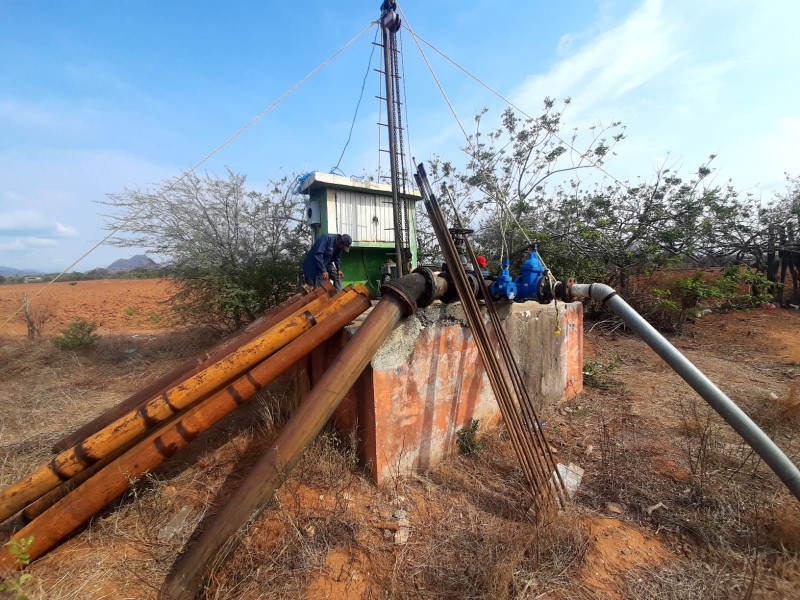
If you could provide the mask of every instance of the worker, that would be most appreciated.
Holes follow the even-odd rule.
[[[303,272],[307,284],[317,287],[324,281],[330,280],[337,290],[341,290],[343,274],[341,267],[341,251],[349,252],[352,244],[351,235],[333,233],[321,235],[308,252],[303,262]]]

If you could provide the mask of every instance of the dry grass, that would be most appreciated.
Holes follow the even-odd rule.
[[[355,459],[356,439],[341,440],[328,430],[316,440],[266,511],[250,526],[233,559],[216,571],[206,598],[551,598],[555,600],[653,598],[797,598],[800,581],[800,508],[722,422],[629,337],[599,338],[608,347],[591,359],[602,364],[618,363],[603,388],[590,389],[570,403],[572,413],[547,415],[545,431],[560,463],[576,462],[587,470],[575,505],[544,527],[531,521],[525,481],[503,429],[481,433],[484,446],[475,455],[454,457],[437,469],[373,486]],[[231,415],[97,517],[82,532],[30,567],[29,598],[154,598],[173,561],[220,507],[292,412],[304,390],[301,379],[284,378],[248,406]],[[47,459],[50,444],[62,434],[135,390],[143,381],[173,367],[206,342],[176,337],[109,337],[92,353],[60,353],[48,346],[0,340],[0,398],[14,398],[14,404],[0,412],[0,484],[7,485]],[[750,360],[732,365],[723,359],[744,351],[729,340],[719,349],[707,345],[700,333],[682,342],[715,381],[722,381],[761,424],[771,430],[789,452],[798,452],[796,374],[784,363],[751,351]],[[648,544],[661,546],[662,560],[631,559],[604,572],[607,588],[594,586],[588,571],[603,568],[602,539],[592,527],[601,521],[614,521],[622,530],[648,536]],[[396,543],[402,516],[408,519],[408,541]],[[607,516],[607,502],[621,503],[624,514]],[[666,507],[647,511],[660,502]]]
[[[324,597],[437,597],[472,598],[532,597],[548,590],[571,589],[578,595],[582,586],[570,581],[569,574],[577,572],[587,540],[586,531],[575,513],[566,513],[543,528],[530,521],[519,472],[505,464],[503,469],[510,477],[506,480],[489,480],[484,487],[479,476],[491,471],[495,455],[491,452],[472,459],[457,458],[438,473],[422,474],[376,489],[356,466],[353,441],[343,443],[328,431],[315,441],[270,508],[251,527],[240,551],[215,577],[207,598],[262,598],[267,589],[271,598]],[[410,519],[410,537],[405,544],[395,544],[396,529],[391,526],[400,510]],[[511,450],[498,431],[492,443],[505,454]],[[514,504],[514,497],[520,497],[524,502]],[[491,499],[506,498],[502,504]]]

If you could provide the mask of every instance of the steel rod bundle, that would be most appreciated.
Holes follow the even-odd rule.
[[[427,179],[424,167],[421,163],[415,176],[446,262],[450,268],[449,275],[456,288],[484,364],[487,375],[500,407],[516,454],[532,492],[539,516],[543,514],[556,502],[564,505],[566,498],[562,483],[552,454],[541,430],[532,401],[528,394],[495,311],[490,309],[490,319],[494,336],[500,342],[501,358],[497,355],[492,339],[487,331],[476,299],[473,294],[440,207]],[[470,247],[469,252],[476,272],[481,272]]]
[[[29,557],[33,560],[50,550],[94,515],[129,489],[131,482],[157,467],[242,403],[248,400],[277,377],[295,364],[321,343],[335,334],[370,306],[368,290],[362,285],[337,296],[336,310],[323,310],[318,318],[319,323],[307,333],[291,342],[232,383],[176,417],[125,452],[39,515],[14,535],[13,540],[33,536],[34,542],[29,549]],[[0,550],[0,568],[13,568],[18,565],[7,546]]]
[[[6,519],[110,453],[143,435],[149,430],[167,420],[182,409],[207,396],[248,370],[314,326],[320,317],[326,317],[336,312],[357,291],[349,290],[332,298],[323,295],[293,312],[289,317],[202,371],[171,388],[163,394],[136,408],[78,444],[62,452],[25,479],[0,493],[0,522]]]

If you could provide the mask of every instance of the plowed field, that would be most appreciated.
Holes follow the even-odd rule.
[[[53,318],[46,323],[43,334],[46,337],[57,333],[74,320],[81,317],[99,323],[99,333],[139,333],[164,330],[171,326],[171,316],[168,300],[171,295],[171,283],[162,279],[141,279],[131,280],[116,279],[74,282],[56,282],[45,289],[46,282],[0,286],[0,324],[4,323],[21,305],[23,294],[27,294],[34,312],[43,310],[53,314]],[[19,312],[9,323],[0,328],[0,335],[24,335],[27,328]]]

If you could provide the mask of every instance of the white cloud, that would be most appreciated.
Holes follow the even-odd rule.
[[[783,190],[786,186],[784,172],[794,176],[798,174],[797,158],[800,157],[800,112],[795,116],[778,117],[773,123],[765,124],[760,132],[751,138],[740,140],[731,146],[726,146],[721,149],[722,154],[731,155],[732,170],[735,174],[736,179],[743,179],[757,184],[761,191],[768,195],[773,191]],[[737,152],[740,146],[747,149],[743,152]]]
[[[18,251],[25,250],[25,245],[18,239],[7,241],[0,241],[0,251],[5,251],[14,252]]]
[[[2,192],[2,200],[11,203],[19,202],[23,200],[23,196],[17,192],[10,190],[6,190]]]
[[[125,186],[142,187],[176,174],[177,170],[123,151],[110,149],[72,150],[47,149],[34,153],[0,152],[0,181],[17,195],[12,203],[5,203],[0,210],[0,265],[22,268],[35,268],[46,270],[53,267],[60,258],[70,263],[83,254],[105,235],[101,213],[105,209],[96,202],[104,200],[106,193],[122,191]],[[84,270],[109,264],[120,257],[118,248],[102,246],[75,268]],[[42,164],[48,164],[47,170],[42,171]],[[4,196],[11,200],[7,191]]]
[[[573,100],[569,113],[574,120],[599,105],[628,94],[657,77],[686,53],[677,46],[673,39],[675,28],[665,17],[661,0],[647,0],[620,25],[589,40],[572,54],[555,63],[548,73],[529,76],[512,96],[517,104],[536,112],[545,96],[557,99],[571,96]],[[563,40],[573,40],[575,35],[565,34],[559,49],[563,51],[572,44],[565,45]]]
[[[23,246],[31,248],[46,248],[58,246],[59,242],[53,239],[48,238],[36,237],[26,237],[22,239]]]
[[[587,31],[565,32],[553,54],[558,57],[547,71],[528,75],[511,97],[532,114],[539,114],[542,98],[573,98],[564,116],[567,128],[577,127],[582,131],[597,121],[621,120],[627,126],[627,139],[616,148],[618,154],[605,168],[619,179],[647,176],[666,159],[682,164],[682,172],[689,173],[710,154],[718,154],[719,182],[732,178],[735,187],[752,191],[755,185],[766,191],[780,186],[784,170],[797,172],[800,84],[785,75],[800,70],[800,45],[787,43],[795,16],[800,16],[800,3],[784,3],[780,6],[714,1],[699,4],[681,0],[645,0],[623,20],[611,24],[602,16]]]
[[[35,231],[45,230],[49,225],[48,221],[40,211],[28,210],[26,211],[19,211],[0,213],[0,232]]]
[[[25,237],[21,238],[17,238],[4,241],[0,241],[0,251],[20,251],[35,248],[51,248],[59,245],[58,241],[49,238],[35,237]]]
[[[0,103],[0,122],[5,121],[16,126],[23,125],[41,127],[55,125],[58,121],[57,116],[51,111],[30,103],[17,102],[10,100],[2,100]]]
[[[70,226],[66,226],[59,222],[55,222],[56,229],[56,233],[61,237],[76,237],[79,235],[76,229]]]

